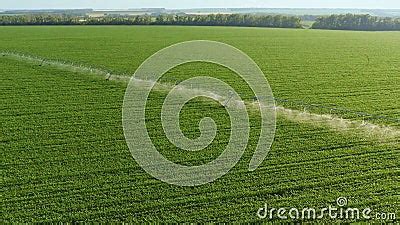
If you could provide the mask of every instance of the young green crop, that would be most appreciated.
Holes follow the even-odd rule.
[[[396,202],[398,146],[388,143],[377,143],[356,135],[336,133],[327,129],[291,122],[279,117],[276,139],[267,160],[254,172],[247,172],[247,165],[257,140],[258,120],[257,113],[250,113],[252,124],[252,133],[248,149],[239,164],[225,176],[212,183],[193,188],[172,186],[152,178],[140,168],[132,158],[124,140],[121,121],[121,107],[126,84],[111,82],[89,74],[67,72],[51,67],[40,67],[36,64],[1,59],[0,66],[4,69],[0,71],[1,92],[5,94],[1,100],[1,139],[3,174],[1,204],[3,221],[167,221],[171,222],[204,221],[257,221],[256,211],[265,204],[277,207],[323,206],[333,204],[337,197],[346,196],[353,205],[373,207],[377,210],[388,212],[396,208]],[[179,151],[169,144],[165,137],[160,136],[159,109],[166,91],[153,91],[147,112],[150,134],[166,157],[177,162],[188,165],[200,164],[209,161],[223,148],[226,140],[226,131],[222,131],[212,145],[202,153],[188,153]],[[196,118],[203,117],[197,113],[199,109],[213,117],[218,125],[226,126],[229,120],[223,109],[215,103],[199,99],[185,106],[181,114],[183,130],[195,136],[197,127]]]
[[[0,55],[0,139],[2,176],[0,202],[2,210],[0,220],[14,222],[51,221],[99,221],[230,222],[234,221],[245,222],[259,221],[256,211],[266,203],[272,207],[323,207],[334,204],[338,197],[347,197],[352,207],[370,207],[377,211],[392,212],[398,209],[398,167],[400,146],[397,140],[378,140],[349,131],[336,132],[328,128],[289,120],[283,116],[278,118],[276,138],[268,157],[258,169],[252,172],[246,171],[259,135],[259,113],[250,110],[251,134],[248,147],[240,162],[229,173],[212,183],[197,187],[184,187],[172,186],[155,179],[142,170],[132,157],[124,139],[121,112],[126,83],[110,81],[93,74],[67,71],[53,66],[15,60]],[[0,51],[11,50],[56,60],[73,62],[130,76],[143,60],[163,47],[182,41],[196,39],[211,39],[234,45],[249,54],[260,66],[265,73],[273,89],[275,97],[341,107],[395,118],[399,117],[399,92],[400,52],[398,46],[400,33],[381,33],[244,28],[174,27],[0,27]],[[151,94],[146,112],[149,134],[162,154],[172,161],[186,165],[196,165],[208,162],[217,157],[224,148],[229,137],[229,119],[223,107],[212,101],[198,98],[186,104],[180,116],[182,130],[189,138],[199,136],[198,121],[205,116],[211,116],[219,127],[217,137],[209,147],[200,152],[185,152],[176,148],[167,140],[160,125],[160,108],[168,90],[156,89]],[[195,75],[218,77],[231,85],[247,101],[254,99],[248,87],[233,73],[225,68],[209,64],[195,63],[179,66],[163,76],[163,82],[175,83]],[[288,104],[288,108],[300,107]]]
[[[172,44],[184,41],[201,39],[220,41],[237,47],[253,58],[266,75],[276,97],[296,101],[302,101],[308,104],[317,104],[335,108],[341,107],[359,112],[380,115],[392,118],[399,118],[400,80],[400,32],[361,32],[273,29],[221,27],[169,27],[101,26],[96,27],[0,27],[0,51],[11,50],[52,59],[56,59],[111,70],[115,73],[131,76],[139,65],[148,57],[159,50]],[[296,107],[286,103],[285,107]],[[354,120],[354,115],[346,115]],[[325,110],[321,113],[327,114],[329,110]],[[296,109],[303,110],[300,105]],[[390,125],[397,126],[396,122]]]

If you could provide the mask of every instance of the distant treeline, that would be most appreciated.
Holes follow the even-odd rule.
[[[81,17],[66,15],[29,15],[7,16],[0,16],[0,25],[185,25],[208,26],[235,26],[258,27],[298,28],[301,28],[301,21],[300,17],[275,15],[258,15],[236,14],[212,14],[208,15],[169,15],[149,16],[145,15],[137,16],[115,16],[93,17]]]
[[[342,30],[354,30],[377,31],[400,31],[400,18],[380,17],[372,16],[367,14],[365,15],[345,14],[347,15],[333,15],[325,17],[319,17],[316,21],[312,26],[313,29],[319,29]]]
[[[238,14],[211,14],[209,15],[197,15],[173,16],[169,15],[165,16],[161,15],[156,18],[156,24],[171,25],[175,24],[180,25],[194,25],[217,26],[235,26],[258,27],[269,27],[292,28],[302,28],[300,17],[276,15],[275,16],[267,15],[260,15]]]
[[[382,31],[400,31],[400,18],[379,17],[368,15],[351,14],[326,16],[322,17],[314,18],[314,16],[302,16],[264,15],[240,14],[220,14],[198,15],[163,15],[153,16],[149,15],[131,16],[111,15],[100,17],[96,17],[69,15],[31,14],[29,15],[0,15],[0,25],[6,26],[7,25],[181,25],[204,26],[232,26],[255,27],[297,28],[302,28],[302,19],[307,20],[316,19],[316,22],[312,25],[311,29],[351,30]]]

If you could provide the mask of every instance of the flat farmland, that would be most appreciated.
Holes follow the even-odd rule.
[[[250,222],[259,221],[257,210],[267,204],[272,207],[324,207],[336,204],[337,197],[347,197],[349,206],[361,208],[369,207],[378,212],[398,212],[399,175],[400,81],[400,32],[357,32],[218,27],[169,27],[95,26],[91,27],[0,27],[0,91],[2,95],[0,107],[2,167],[1,197],[2,221],[18,222],[41,221],[106,221],[228,222],[233,221]],[[79,70],[73,71],[45,61],[107,71],[112,75],[129,77],[145,59],[164,47],[188,40],[212,40],[227,43],[244,51],[259,65],[269,81],[278,104],[286,110],[332,116],[336,118],[390,128],[391,135],[384,133],[377,135],[369,129],[344,127],[340,129],[335,124],[338,120],[322,123],[278,113],[276,137],[269,155],[257,170],[249,172],[247,168],[258,140],[260,125],[260,117],[257,111],[249,111],[251,129],[249,143],[241,160],[229,173],[214,182],[196,187],[181,187],[169,185],[150,176],[134,161],[125,141],[122,124],[122,106],[127,82],[107,80],[97,74]],[[180,113],[182,129],[186,136],[194,138],[199,136],[198,122],[205,116],[213,117],[219,129],[216,138],[205,150],[197,152],[183,152],[169,142],[160,125],[160,110],[168,90],[158,89],[152,91],[147,104],[146,123],[150,136],[160,152],[171,161],[185,165],[198,165],[211,161],[221,153],[229,140],[230,124],[226,111],[215,102],[204,99],[191,100]],[[219,78],[235,88],[244,100],[251,103],[254,97],[249,88],[234,73],[223,67],[206,63],[191,63],[176,67],[165,74],[160,83],[174,84],[193,76],[211,76]],[[25,60],[14,55],[23,55],[44,60]]]
[[[399,44],[400,32],[358,32],[278,29],[206,27],[142,27],[100,26],[98,27],[2,27],[0,49],[40,56],[46,58],[72,62],[110,70],[116,73],[131,76],[138,66],[147,58],[159,50],[172,44],[192,40],[211,40],[223,42],[238,48],[250,56],[260,67],[266,75],[276,97],[285,98],[293,100],[302,100],[309,103],[334,104],[343,107],[366,112],[382,114],[398,118],[400,113],[397,106],[400,95],[399,85],[400,81],[400,51]]]

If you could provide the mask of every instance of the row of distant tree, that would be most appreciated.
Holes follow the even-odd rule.
[[[380,17],[373,16],[369,15],[361,15],[347,14],[345,15],[333,15],[326,17],[319,17],[316,21],[312,26],[313,29],[320,29],[343,30],[356,30],[379,31],[400,31],[400,18]]]
[[[169,15],[165,16],[161,15],[156,18],[156,24],[162,24],[171,25],[175,24],[180,25],[198,25],[221,26],[235,26],[258,27],[271,27],[294,28],[301,28],[301,19],[297,17],[291,16],[287,16],[277,15],[273,16],[269,15],[260,15],[238,14],[210,14],[210,15],[180,16],[173,16]]]
[[[296,28],[302,28],[302,22],[301,17],[277,15],[261,15],[239,14],[221,14],[199,15],[167,15],[151,16],[147,15],[135,16],[122,16],[112,15],[101,17],[87,17],[67,15],[44,15],[36,15],[0,16],[0,25],[182,25],[205,26],[235,26],[258,27]],[[385,30],[400,30],[400,18],[385,18],[368,15],[360,15],[349,14],[345,15],[334,15],[316,18],[316,22],[312,25],[312,29],[358,30],[384,31]]]
[[[269,15],[264,16],[241,14],[211,14],[209,15],[169,15],[149,16],[145,15],[139,16],[115,16],[93,17],[80,17],[64,15],[34,15],[12,16],[0,16],[0,25],[186,25],[209,26],[238,26],[261,27],[297,28],[301,28],[301,19],[293,16],[285,16],[277,15],[273,16]]]

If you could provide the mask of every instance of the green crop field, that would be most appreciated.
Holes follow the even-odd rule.
[[[118,221],[133,222],[154,221],[177,222],[241,222],[270,221],[258,219],[257,210],[266,204],[270,207],[302,208],[307,207],[323,208],[336,205],[336,198],[347,197],[349,207],[370,208],[375,212],[396,214],[398,218],[388,218],[383,222],[398,222],[399,215],[400,166],[400,32],[357,32],[223,27],[160,27],[154,26],[22,27],[0,27],[0,138],[1,160],[1,222],[78,221]],[[159,50],[172,44],[191,40],[211,40],[227,43],[245,52],[257,63],[268,79],[277,103],[283,110],[278,114],[275,141],[265,161],[254,171],[248,171],[248,165],[255,149],[260,131],[260,116],[257,110],[249,110],[251,128],[248,146],[239,163],[228,173],[212,183],[194,187],[174,186],[155,179],[141,168],[132,157],[125,140],[122,122],[122,108],[127,81],[123,80],[107,80],[96,72],[78,68],[90,68],[117,76],[131,76],[144,60]],[[150,136],[160,153],[172,161],[184,165],[200,165],[214,160],[228,144],[231,126],[226,110],[214,101],[198,98],[187,103],[180,114],[182,132],[188,137],[195,138],[200,134],[198,123],[204,117],[212,117],[218,127],[218,135],[206,149],[196,152],[182,151],[169,142],[160,125],[161,106],[169,90],[160,88],[153,90],[147,103],[146,124]],[[174,84],[194,76],[206,76],[217,77],[232,86],[248,104],[248,109],[254,97],[249,88],[238,76],[226,68],[208,63],[190,63],[176,67],[164,75],[160,82],[166,84]],[[317,115],[330,115],[329,119],[323,120]],[[326,222],[331,220],[326,216],[318,221]],[[336,219],[336,221],[356,221],[353,219]]]

